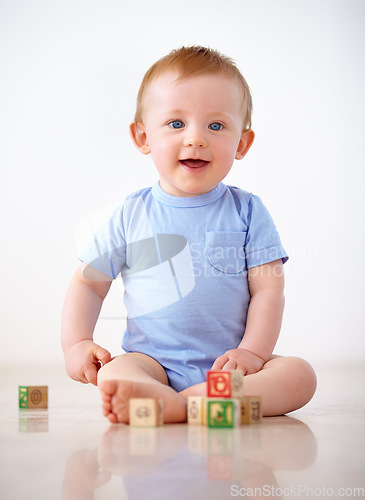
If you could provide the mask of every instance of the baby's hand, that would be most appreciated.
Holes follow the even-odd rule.
[[[84,383],[92,383],[93,385],[97,385],[97,373],[101,366],[106,364],[111,360],[111,356],[109,352],[95,343],[91,340],[83,340],[71,346],[64,351],[65,361],[67,374],[74,380]]]
[[[211,370],[223,371],[240,369],[243,370],[243,374],[247,375],[255,373],[261,370],[261,369],[264,364],[264,360],[258,356],[251,352],[241,348],[237,348],[228,351],[222,355],[218,357],[212,366]]]

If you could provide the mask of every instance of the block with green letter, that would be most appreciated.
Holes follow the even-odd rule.
[[[235,427],[240,424],[240,401],[236,399],[229,399],[207,398],[207,423],[208,427],[215,428],[231,428]]]

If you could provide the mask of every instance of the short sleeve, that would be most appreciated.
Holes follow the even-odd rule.
[[[282,245],[278,232],[272,219],[268,211],[259,197],[251,195],[249,200],[247,217],[248,227],[245,246],[245,252],[246,256],[247,268],[251,268],[271,262],[280,259],[285,263],[288,259],[288,255]]]
[[[112,214],[100,227],[94,235],[93,239],[89,242],[88,246],[84,249],[78,257],[80,261],[84,262],[93,268],[110,277],[115,279],[121,271],[125,263],[126,249],[123,224],[123,206],[119,206]]]

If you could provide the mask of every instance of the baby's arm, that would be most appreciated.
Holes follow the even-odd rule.
[[[62,314],[61,342],[64,354],[67,374],[73,379],[85,383],[97,384],[97,372],[101,365],[108,363],[111,359],[110,353],[93,342],[93,332],[104,300],[110,288],[112,279],[94,270],[95,281],[84,277],[83,272],[85,263],[76,270],[69,286],[66,296]]]
[[[251,298],[248,313],[245,333],[241,342],[237,348],[227,351],[214,362],[211,370],[219,370],[242,369],[245,375],[255,373],[270,359],[280,332],[284,303],[284,276],[282,259],[249,269],[248,279]]]

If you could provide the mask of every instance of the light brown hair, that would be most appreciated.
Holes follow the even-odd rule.
[[[252,99],[249,86],[232,59],[221,54],[217,51],[212,49],[200,46],[190,46],[173,50],[167,55],[163,57],[153,64],[146,73],[143,79],[138,93],[135,117],[135,123],[142,122],[143,104],[143,98],[146,90],[150,83],[169,70],[178,74],[178,80],[184,79],[201,74],[209,73],[214,74],[218,72],[238,80],[242,92],[243,98],[244,129],[251,129]]]

